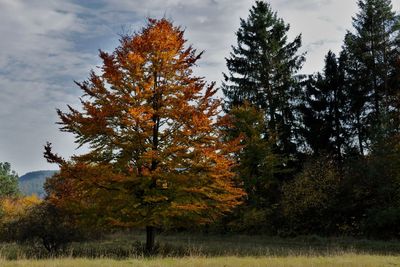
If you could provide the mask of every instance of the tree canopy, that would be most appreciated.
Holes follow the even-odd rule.
[[[201,56],[193,47],[187,46],[183,31],[165,19],[149,19],[148,24],[139,32],[121,37],[120,44],[113,53],[99,52],[103,62],[100,75],[92,71],[88,80],[77,84],[83,92],[82,111],[70,107],[68,112],[58,111],[62,131],[73,133],[79,145],[88,145],[90,149],[88,153],[65,160],[51,152],[50,144],[46,148],[45,156],[48,160],[59,164],[62,171],[47,183],[49,200],[58,206],[73,211],[79,216],[92,219],[91,223],[104,223],[116,226],[146,226],[148,235],[147,244],[150,250],[154,243],[154,228],[164,228],[192,224],[204,224],[212,222],[239,204],[244,193],[235,183],[232,168],[235,162],[232,153],[239,148],[237,139],[222,143],[223,135],[221,128],[230,120],[218,115],[221,111],[220,101],[215,96],[214,84],[207,85],[202,78],[194,76],[192,69]]]

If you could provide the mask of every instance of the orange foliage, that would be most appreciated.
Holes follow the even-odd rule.
[[[147,26],[134,36],[125,36],[120,40],[121,44],[112,54],[100,51],[100,56],[103,60],[102,75],[91,74],[89,80],[78,84],[85,94],[82,112],[71,108],[68,113],[58,111],[61,120],[62,130],[73,133],[78,143],[90,145],[90,152],[67,161],[51,153],[49,145],[44,156],[51,162],[58,162],[62,171],[49,181],[47,185],[49,200],[59,206],[76,212],[87,218],[91,214],[99,221],[124,226],[147,226],[166,227],[170,225],[197,223],[206,223],[231,210],[240,203],[244,192],[234,184],[232,152],[238,149],[239,140],[223,142],[221,126],[227,120],[219,118],[221,103],[215,96],[214,84],[207,85],[203,79],[192,74],[192,69],[201,55],[190,46],[185,47],[186,41],[183,37],[184,32],[166,19],[156,20],[150,19]]]

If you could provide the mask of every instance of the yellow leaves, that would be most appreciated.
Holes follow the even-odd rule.
[[[1,206],[3,211],[10,214],[14,213],[18,213],[32,206],[39,204],[42,200],[36,195],[34,194],[30,196],[26,196],[18,198],[6,198],[1,201]]]
[[[7,222],[15,220],[26,214],[29,209],[41,203],[42,201],[38,196],[33,194],[34,195],[12,198],[5,198],[0,201],[0,207],[2,215],[1,220],[3,222]]]
[[[36,205],[42,202],[42,200],[35,194],[33,194],[29,196],[22,197],[21,202],[25,205],[27,206]]]
[[[142,65],[145,61],[145,60],[140,54],[136,53],[130,52],[127,57],[129,62],[132,64],[138,65]]]

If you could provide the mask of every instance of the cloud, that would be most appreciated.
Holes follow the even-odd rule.
[[[20,174],[34,169],[55,168],[46,164],[42,156],[43,146],[47,140],[52,141],[61,155],[69,156],[76,151],[72,136],[58,132],[55,108],[65,108],[66,104],[78,105],[79,90],[73,85],[73,80],[84,80],[90,69],[98,65],[97,49],[112,50],[118,43],[118,35],[124,29],[138,30],[145,22],[146,17],[159,17],[166,16],[187,29],[186,36],[199,50],[207,50],[203,61],[208,70],[198,71],[200,75],[207,76],[213,80],[220,80],[222,70],[225,47],[233,43],[233,32],[238,25],[239,16],[246,13],[251,1],[236,1],[232,5],[230,1],[179,1],[175,0],[159,1],[103,1],[91,2],[79,1],[1,0],[0,5],[0,33],[2,37],[0,46],[0,82],[0,97],[2,104],[0,108],[0,161],[10,161],[12,165]]]
[[[53,142],[57,152],[66,157],[76,152],[72,136],[58,131],[55,108],[65,108],[67,103],[78,107],[78,97],[81,93],[74,84],[73,80],[81,81],[87,77],[89,70],[96,67],[100,62],[97,56],[99,48],[111,52],[118,44],[119,34],[125,31],[135,32],[145,24],[147,17],[165,17],[173,19],[174,23],[186,29],[185,36],[192,45],[200,51],[206,51],[195,72],[210,81],[220,82],[226,69],[224,58],[229,55],[231,45],[236,44],[235,33],[239,26],[239,18],[247,18],[249,8],[254,4],[254,0],[153,0],[149,1],[135,0],[105,0],[91,1],[69,0],[60,1],[52,0],[0,0],[0,67],[0,151],[0,161],[10,161],[13,167],[21,174],[28,171],[55,167],[45,163],[42,155],[44,143],[48,140]],[[338,52],[346,29],[351,28],[351,17],[356,12],[356,0],[271,0],[271,5],[285,21],[291,24],[289,39],[293,39],[298,34],[303,33],[303,51],[308,50],[307,59],[303,72],[308,73],[320,70],[323,65],[324,56],[329,49]],[[400,8],[400,3],[394,3],[396,8]]]
[[[2,37],[0,45],[0,97],[2,104],[0,108],[0,161],[11,161],[13,166],[21,173],[44,165],[42,154],[42,146],[46,140],[46,136],[51,137],[58,129],[54,127],[55,115],[55,106],[66,101],[72,101],[74,93],[67,87],[73,79],[79,78],[83,70],[87,70],[93,60],[93,55],[75,51],[75,42],[74,38],[87,32],[87,28],[83,20],[77,15],[85,11],[81,6],[63,1],[39,1],[1,0],[0,5],[0,33]]]
[[[281,9],[294,9],[304,11],[312,11],[317,10],[324,6],[331,4],[334,0],[303,0],[299,1],[287,0],[282,0],[284,1],[279,1],[278,7]]]

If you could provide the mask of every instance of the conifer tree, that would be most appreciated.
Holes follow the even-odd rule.
[[[400,51],[398,50],[400,39],[399,17],[393,12],[390,0],[360,0],[358,4],[360,11],[353,19],[354,33],[348,32],[345,39],[344,50],[348,58],[347,65],[347,79],[352,117],[351,123],[354,135],[357,140],[360,153],[363,155],[370,145],[373,138],[373,134],[382,127],[384,117],[393,112],[392,104],[387,100],[391,99],[398,89],[395,78],[398,69],[396,64],[400,55]]]
[[[333,52],[329,51],[325,58],[325,65],[323,73],[318,73],[309,77],[304,83],[305,85],[299,110],[301,114],[302,121],[301,134],[308,145],[312,150],[315,155],[327,154],[333,156],[339,160],[342,158],[345,142],[346,132],[345,128],[347,103],[344,88],[344,75],[342,67],[342,59],[338,60]]]
[[[0,200],[1,198],[17,196],[20,192],[18,186],[18,176],[16,172],[11,169],[11,167],[10,163],[6,162],[0,162]]]
[[[290,27],[272,10],[269,4],[263,1],[256,1],[255,5],[250,9],[250,13],[247,19],[241,19],[240,27],[236,34],[237,38],[237,46],[233,46],[231,54],[226,60],[229,73],[224,75],[223,91],[226,97],[225,109],[229,111],[234,106],[241,105],[246,101],[265,113],[266,128],[264,132],[265,136],[276,136],[276,141],[277,152],[287,155],[293,154],[297,149],[293,141],[293,123],[294,117],[292,105],[296,80],[294,76],[301,66],[304,59],[303,55],[298,55],[298,50],[301,45],[301,35],[297,36],[292,42],[288,41],[287,33]]]

